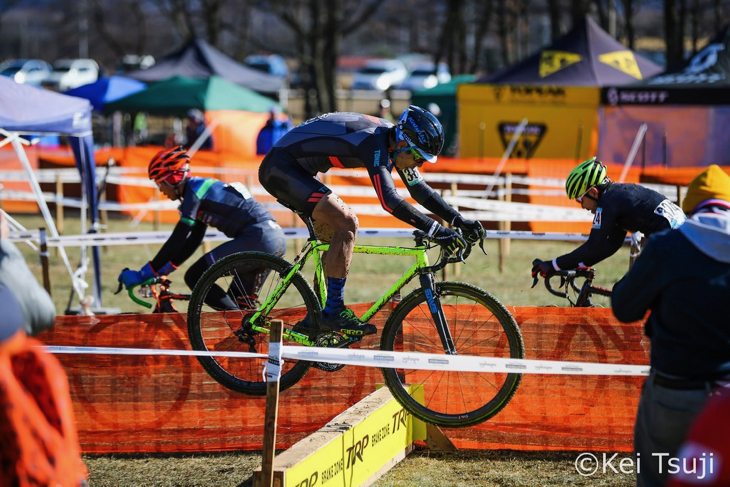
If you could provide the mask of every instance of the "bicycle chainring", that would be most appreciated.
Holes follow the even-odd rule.
[[[351,342],[353,341],[337,333],[334,332],[320,333],[315,339],[314,346],[318,347],[339,348],[347,348]],[[315,362],[313,367],[326,372],[334,372],[341,369],[346,365],[342,364],[319,362]]]

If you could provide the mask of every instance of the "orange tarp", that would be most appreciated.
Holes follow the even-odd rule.
[[[8,145],[0,149],[0,171],[24,171],[22,164],[18,159],[13,147]],[[2,209],[9,213],[37,213],[40,209],[35,201],[21,201],[5,200],[0,202]],[[0,181],[0,183],[5,191],[15,191],[32,193],[31,183],[24,181],[11,182],[7,181]],[[26,150],[30,165],[34,170],[38,168],[38,159],[36,150]]]
[[[86,453],[175,452],[260,449],[262,444],[265,399],[232,393],[212,380],[193,357],[62,354],[57,356],[68,373],[82,450]],[[446,429],[446,433],[459,448],[483,449],[631,451],[634,419],[643,377],[546,375],[525,375],[515,397],[502,412],[482,425],[464,429]],[[640,323],[618,324],[609,309],[511,307],[511,311],[521,328],[528,359],[647,365],[648,357]],[[299,383],[280,395],[277,447],[286,448],[311,433],[374,390],[383,380],[378,369],[348,366],[338,372],[328,373],[313,369]],[[189,350],[184,314],[163,315],[59,316],[55,327],[37,337],[49,345]],[[378,348],[378,335],[364,339],[362,348]],[[386,315],[379,313],[373,321],[381,331]],[[367,305],[354,305],[357,313]]]

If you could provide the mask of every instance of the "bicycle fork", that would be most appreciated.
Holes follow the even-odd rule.
[[[429,273],[419,275],[421,287],[424,291],[429,309],[435,323],[445,354],[450,355],[456,355],[457,353],[445,315],[437,292],[433,275]]]

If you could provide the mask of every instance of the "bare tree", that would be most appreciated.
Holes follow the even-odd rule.
[[[465,36],[466,36],[464,19],[463,15],[464,9],[464,0],[448,0],[446,18],[443,24],[437,45],[437,49],[435,57],[436,63],[445,58],[451,72],[454,73],[460,73],[465,72],[466,68]]]
[[[485,0],[482,2],[476,2],[475,6],[477,15],[476,16],[477,19],[474,37],[474,44],[473,57],[469,66],[468,71],[470,73],[478,72],[481,66],[482,48],[483,42],[487,35],[490,22],[492,18],[493,8],[493,0]],[[481,9],[477,8],[481,5]]]
[[[672,67],[682,62],[683,58],[683,47],[684,31],[682,19],[684,18],[681,14],[684,9],[685,0],[664,0],[664,17],[667,67]],[[678,3],[680,4],[678,9]]]
[[[201,8],[197,1],[193,0],[153,0],[160,13],[168,19],[179,34],[181,38],[188,39],[202,35],[198,31],[196,19],[200,17],[209,17],[205,14],[201,14]],[[216,45],[211,39],[210,44]]]
[[[305,108],[306,116],[337,110],[337,102],[335,94],[336,82],[336,67],[343,37],[354,32],[376,13],[383,0],[301,0],[292,2],[287,0],[271,0],[266,2],[273,13],[283,21],[295,34],[299,50],[298,54],[303,84],[305,91]]]
[[[635,12],[634,4],[635,0],[622,0],[622,3],[624,12],[624,16],[626,35],[628,47],[633,50],[635,46],[635,39],[636,35],[635,33],[634,10]]]
[[[559,0],[547,0],[548,5],[548,9],[550,21],[551,31],[551,41],[555,41],[557,39],[561,36],[560,15],[560,9]]]
[[[715,32],[719,32],[723,25],[724,19],[723,17],[722,0],[713,0],[712,11],[713,9],[714,29]]]
[[[584,22],[589,8],[589,4],[588,0],[571,0],[571,11],[572,25],[574,26],[579,25],[580,22]]]
[[[127,0],[123,2],[116,2],[111,6],[106,6],[102,0],[93,0],[91,7],[91,15],[98,34],[114,53],[117,57],[121,57],[130,52],[140,54],[144,53],[146,49],[147,33],[144,13],[141,0]],[[122,17],[127,14],[135,29],[119,29]],[[108,22],[109,13],[114,20],[111,27]]]

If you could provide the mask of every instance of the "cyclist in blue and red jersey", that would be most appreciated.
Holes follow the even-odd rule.
[[[627,233],[641,232],[646,237],[663,230],[678,228],[687,218],[680,208],[661,194],[648,188],[635,184],[614,183],[608,178],[606,166],[594,157],[582,163],[572,170],[566,181],[566,193],[569,199],[575,200],[583,208],[594,214],[593,225],[587,241],[571,252],[547,261],[537,259],[533,261],[532,273],[533,277],[539,272],[543,277],[555,271],[573,269],[579,267],[590,267],[616,253],[624,243]]]
[[[426,161],[435,163],[444,143],[442,126],[435,116],[419,107],[409,105],[395,125],[384,119],[357,113],[329,113],[309,120],[291,130],[276,143],[262,161],[258,177],[265,189],[283,203],[321,223],[326,223],[334,231],[326,259],[327,287],[328,295],[321,320],[322,328],[359,336],[376,333],[375,326],[362,323],[344,303],[344,288],[359,224],[355,212],[316,176],[334,167],[366,169],[381,205],[386,211],[402,221],[429,234],[451,254],[466,245],[461,235],[420,212],[397,193],[392,174],[394,168],[413,198],[429,211],[463,231],[466,238],[476,241],[484,236],[484,230],[479,222],[464,219],[425,182],[417,169]],[[305,320],[298,328],[302,330],[308,326]]]
[[[286,243],[283,231],[269,212],[253,198],[248,189],[241,183],[227,183],[211,178],[190,177],[189,156],[180,146],[159,152],[152,160],[148,169],[149,176],[158,186],[161,192],[173,201],[180,200],[180,219],[166,242],[154,258],[138,271],[126,269],[121,272],[118,279],[128,288],[159,275],[168,275],[175,270],[193,254],[202,242],[208,226],[216,228],[232,239],[211,250],[191,265],[185,275],[185,282],[192,289],[203,274],[211,265],[226,256],[243,251],[259,251],[281,256],[285,253]],[[205,303],[218,309],[237,309],[241,306],[253,306],[260,272],[254,271],[241,277],[230,290],[213,289],[206,299]]]

